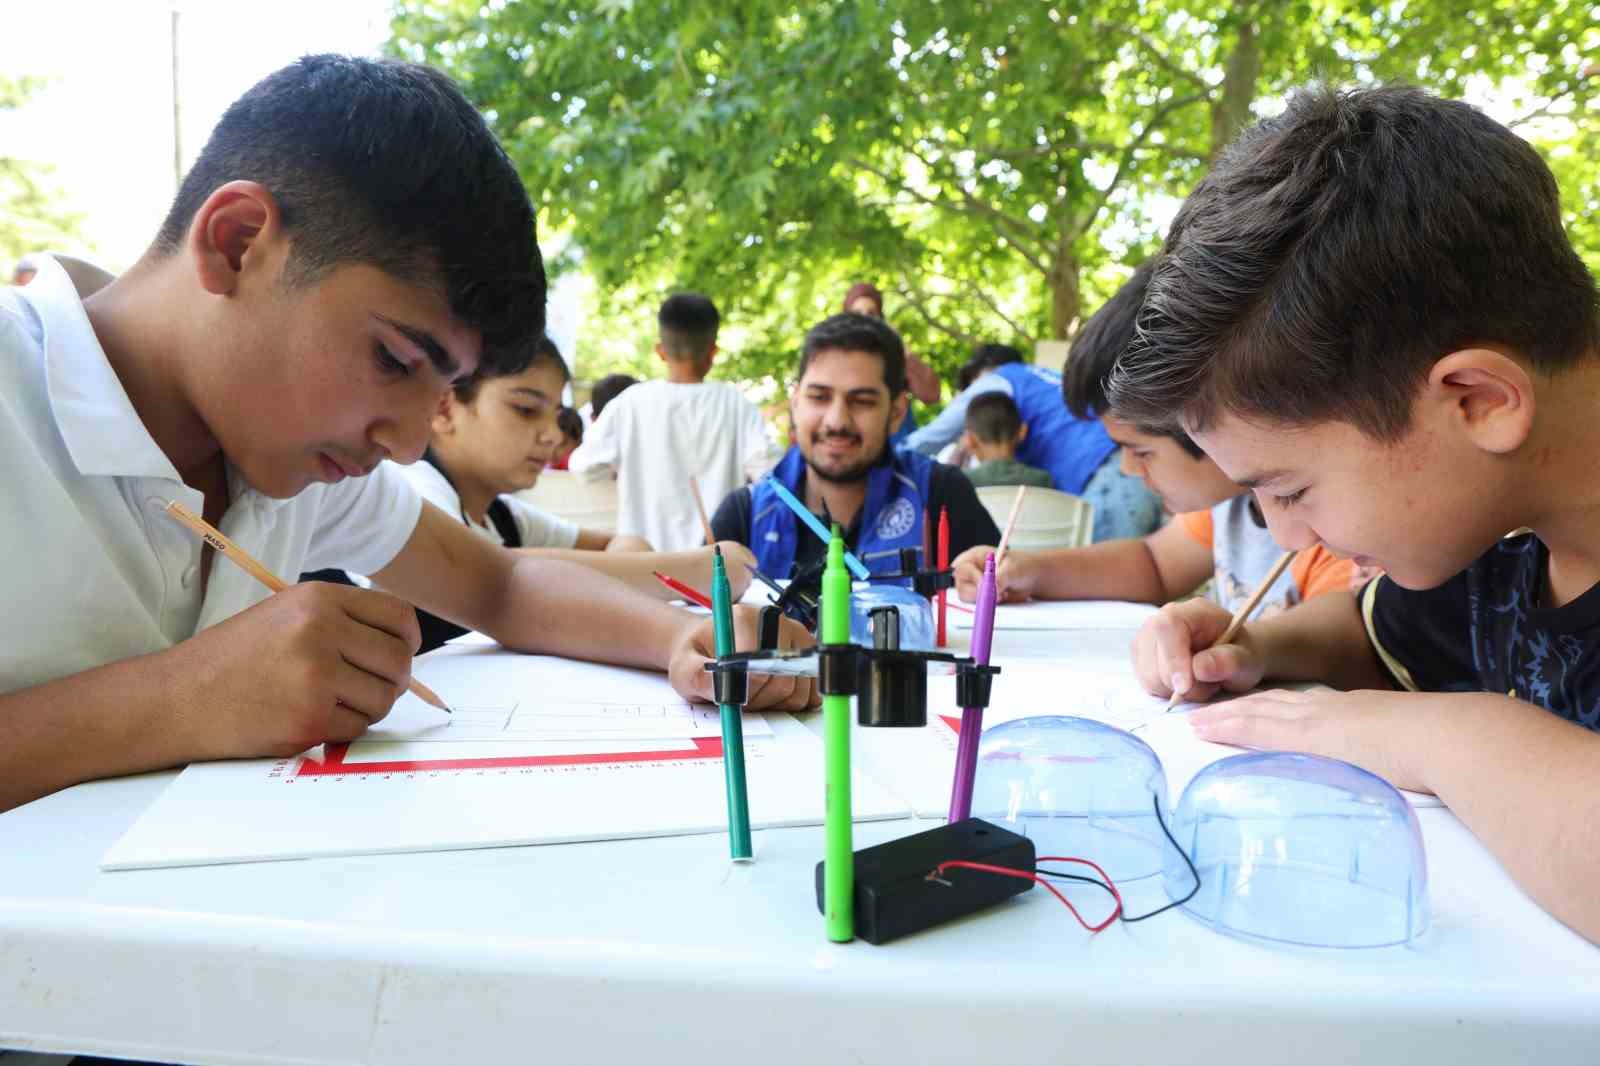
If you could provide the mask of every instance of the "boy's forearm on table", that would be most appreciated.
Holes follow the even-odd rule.
[[[646,668],[665,669],[673,650],[698,619],[630,587],[623,581],[585,566],[563,560],[523,556],[514,563],[505,590],[482,630],[508,647],[520,650]]]
[[[1600,896],[1593,891],[1600,872],[1600,792],[1593,785],[1600,776],[1600,736],[1536,706],[1494,693],[1440,694],[1415,697],[1422,702],[1393,740],[1412,751],[1414,773],[1426,789],[1437,795],[1541,906],[1588,939],[1600,942]]]
[[[179,682],[183,667],[175,650],[126,660],[0,696],[0,810],[6,810],[82,781],[170,767],[208,755],[200,740],[183,727],[206,710]]]

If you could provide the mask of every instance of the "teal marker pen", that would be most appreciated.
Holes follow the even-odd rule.
[[[735,861],[747,861],[753,859],[742,733],[742,707],[727,703],[719,705],[724,759],[730,854]],[[730,587],[720,547],[714,547],[711,593],[716,655],[720,658],[735,653],[735,644]]]

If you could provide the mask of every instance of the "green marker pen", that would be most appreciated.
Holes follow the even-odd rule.
[[[736,862],[753,858],[743,747],[741,709],[737,704],[719,704],[724,759],[730,854]],[[735,652],[730,586],[720,546],[714,549],[711,590],[714,625],[715,650],[719,658]]]
[[[825,822],[824,905],[827,937],[836,943],[853,940],[853,851],[850,756],[850,695],[823,695],[825,759]],[[823,646],[849,644],[851,579],[844,559],[844,543],[839,526],[834,524],[829,542],[826,566],[822,576],[820,642]]]

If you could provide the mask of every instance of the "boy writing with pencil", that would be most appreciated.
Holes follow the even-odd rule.
[[[1334,594],[1218,642],[1228,615],[1201,601],[1170,605],[1139,634],[1135,668],[1148,690],[1202,699],[1219,688],[1242,692],[1263,679],[1322,680],[1348,692],[1266,692],[1192,712],[1201,737],[1244,746],[1314,752],[1354,762],[1404,787],[1437,794],[1546,910],[1592,940],[1599,939],[1600,817],[1600,484],[1592,474],[1600,442],[1600,294],[1563,230],[1554,177],[1528,143],[1468,105],[1401,88],[1296,93],[1283,114],[1247,130],[1199,184],[1175,220],[1140,319],[1140,341],[1124,355],[1111,383],[1111,404],[1136,422],[1178,424],[1234,479],[1253,488],[1276,539],[1288,549],[1320,544],[1386,570],[1357,597]]]
[[[32,285],[0,293],[0,436],[9,460],[0,481],[0,596],[8,606],[0,639],[0,810],[77,782],[204,759],[280,755],[360,735],[407,687],[419,634],[411,602],[524,650],[665,669],[686,696],[710,695],[703,666],[714,645],[711,627],[575,564],[519,556],[490,544],[419,498],[382,460],[417,460],[444,390],[479,369],[510,370],[526,360],[543,328],[544,280],[527,193],[479,116],[444,75],[412,64],[309,56],[260,82],[227,111],[184,183],[152,247],[126,275],[88,296],[48,257]],[[372,574],[383,592],[307,582],[274,595],[167,515],[172,500],[198,514],[278,576],[334,566]],[[784,678],[760,685],[759,704],[797,707],[812,703],[811,685]]]
[[[1139,429],[1107,407],[1106,382],[1119,358],[1132,341],[1153,266],[1148,260],[1084,325],[1075,339],[1062,377],[1065,405],[1079,418],[1100,418],[1111,438],[1120,446],[1124,473],[1137,477],[1178,517],[1149,536],[1108,541],[1082,547],[1008,552],[997,571],[997,590],[1003,601],[1113,599],[1161,604],[1190,594],[1211,576],[1213,599],[1228,611],[1240,608],[1284,552],[1273,540],[1247,491],[1232,481],[1179,429]],[[1353,565],[1317,546],[1296,555],[1289,571],[1271,581],[1261,614],[1279,613],[1316,595],[1348,589]],[[958,556],[954,565],[958,594],[973,603],[990,547],[980,546]]]

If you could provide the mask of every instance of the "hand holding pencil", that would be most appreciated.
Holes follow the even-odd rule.
[[[1249,600],[1233,614],[1210,600],[1198,598],[1168,605],[1141,627],[1133,645],[1134,670],[1144,690],[1169,699],[1169,708],[1179,700],[1204,703],[1218,691],[1243,692],[1255,687],[1264,675],[1264,664],[1244,624],[1292,559],[1293,551],[1283,555]]]
[[[324,674],[329,678],[333,704],[341,705],[370,722],[383,718],[399,693],[399,679],[406,678],[408,688],[426,702],[449,714],[449,708],[432,690],[410,676],[410,659],[421,642],[414,609],[386,593],[309,582],[315,588],[290,585],[187,507],[174,501],[167,505],[167,512],[233,565],[238,566],[276,594],[304,588],[301,598],[338,599],[340,603],[306,608],[314,617],[307,622],[323,630],[324,658],[331,652],[341,665]]]

